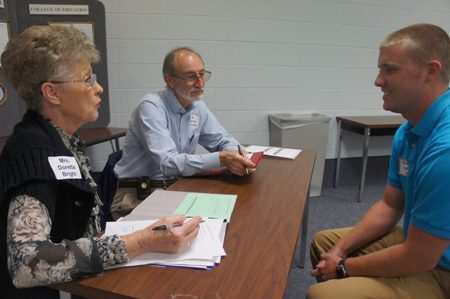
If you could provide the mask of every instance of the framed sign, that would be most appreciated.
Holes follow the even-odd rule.
[[[0,22],[0,55],[4,50],[10,38],[9,29],[9,25],[7,22],[1,21]],[[0,66],[1,68],[1,64],[0,62]]]
[[[59,4],[29,4],[29,14],[32,15],[89,15],[89,5],[81,5]]]

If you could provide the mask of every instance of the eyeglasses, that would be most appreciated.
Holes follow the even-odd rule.
[[[212,73],[210,71],[206,71],[206,70],[199,74],[197,74],[193,73],[189,75],[183,77],[173,74],[171,75],[174,77],[184,80],[187,84],[192,85],[200,79],[201,79],[205,82],[209,80],[211,77]]]
[[[63,83],[85,83],[92,87],[94,86],[97,81],[97,77],[95,73],[94,73],[87,78],[88,79],[78,80],[60,81],[55,80],[49,81],[48,82],[56,84]]]

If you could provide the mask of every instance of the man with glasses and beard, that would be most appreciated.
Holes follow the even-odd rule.
[[[239,142],[230,135],[220,124],[216,118],[201,99],[203,95],[205,84],[211,77],[211,72],[205,69],[203,60],[199,54],[190,48],[182,47],[170,51],[164,59],[163,72],[166,88],[159,92],[146,94],[132,113],[121,160],[115,165],[114,172],[119,180],[118,187],[111,208],[112,216],[116,219],[127,214],[156,188],[166,188],[180,176],[190,176],[207,171],[222,168],[226,168],[230,173],[241,176],[253,171],[256,165],[239,152]],[[197,145],[203,146],[210,153],[202,154],[195,154]]]

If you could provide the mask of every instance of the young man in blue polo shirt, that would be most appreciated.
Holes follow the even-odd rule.
[[[314,269],[311,273],[320,283],[313,285],[308,291],[307,298],[428,298],[450,298],[450,106],[449,75],[450,71],[450,40],[448,34],[438,26],[427,24],[416,24],[389,34],[380,44],[378,64],[379,72],[374,84],[383,92],[383,109],[402,114],[407,121],[399,128],[394,138],[387,183],[384,195],[362,218],[355,227],[322,231],[316,235],[311,247],[311,256]],[[403,215],[403,227],[396,226]]]

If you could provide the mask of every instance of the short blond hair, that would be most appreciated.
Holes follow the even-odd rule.
[[[402,45],[406,50],[409,57],[419,64],[424,64],[433,59],[438,60],[441,64],[441,77],[448,86],[450,78],[450,39],[446,31],[438,26],[431,24],[421,24],[415,24],[396,31],[386,36],[380,45],[380,49],[391,47],[397,45]]]
[[[92,41],[83,33],[75,28],[64,26],[34,26],[30,27],[16,37],[10,40],[1,56],[1,62],[4,73],[6,77],[21,98],[25,101],[28,108],[40,112],[42,108],[41,85],[45,82],[53,80],[60,80],[72,74],[77,64],[82,60],[91,63],[95,63],[100,60],[100,56]]]

